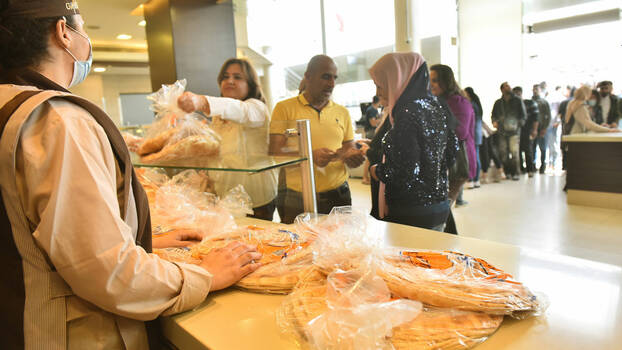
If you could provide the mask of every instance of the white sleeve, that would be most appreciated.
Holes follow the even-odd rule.
[[[169,263],[135,245],[135,233],[120,217],[114,156],[105,132],[85,111],[65,102],[56,102],[59,108],[46,108],[39,116],[33,115],[23,131],[17,153],[17,175],[21,198],[28,217],[35,227],[33,237],[47,255],[58,272],[76,295],[111,313],[138,320],[151,320],[162,314],[172,314],[193,308],[204,300],[210,288],[212,277],[208,272],[197,266]]]
[[[589,115],[588,109],[582,106],[577,109],[574,115],[577,123],[578,122],[590,131],[597,132],[609,132],[610,130],[609,128],[599,125],[592,121]]]
[[[210,106],[210,116],[219,116],[223,119],[246,125],[254,128],[264,126],[266,122],[269,122],[269,112],[266,104],[256,99],[249,99],[245,101],[230,98],[206,96],[207,99]]]

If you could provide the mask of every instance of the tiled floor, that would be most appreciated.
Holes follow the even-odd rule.
[[[539,249],[546,252],[552,252],[611,264],[622,265],[622,211],[567,205],[565,193],[561,190],[565,181],[564,176],[551,174],[541,175],[536,174],[533,178],[521,177],[520,181],[507,181],[484,185],[480,189],[465,190],[464,199],[470,203],[466,206],[453,209],[460,235]],[[354,206],[368,210],[371,206],[369,186],[363,185],[360,179],[350,179]]]

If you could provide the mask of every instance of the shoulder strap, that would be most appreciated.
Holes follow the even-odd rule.
[[[0,331],[0,336],[8,347],[13,348],[24,348],[24,336],[23,319],[25,300],[25,290],[23,272],[22,260],[13,237],[11,224],[6,211],[1,192],[0,194],[0,231],[4,233],[0,237],[0,244],[3,248],[0,258],[0,265],[7,269],[7,273],[2,274],[0,281],[3,287],[0,293],[3,299],[8,300],[0,309],[0,323],[3,325]],[[41,91],[36,90],[34,91],[26,91],[19,94],[11,100],[0,109],[0,138],[1,138],[6,125],[13,113],[27,100]],[[11,326],[11,324],[16,325],[18,327]]]
[[[41,92],[40,90],[32,90],[26,91],[20,93],[11,100],[0,109],[0,137],[1,137],[5,127],[8,122],[10,118],[13,114],[25,101]]]

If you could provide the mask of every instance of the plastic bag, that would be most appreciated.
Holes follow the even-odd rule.
[[[318,282],[301,286],[287,298],[277,313],[277,320],[282,330],[287,332],[292,331],[297,335],[308,341],[313,349],[392,349],[388,339],[392,333],[392,329],[416,318],[422,310],[421,303],[408,300],[391,300],[389,291],[385,283],[369,269],[361,269],[346,272],[337,270],[330,274],[323,284]]]
[[[499,315],[508,315],[520,319],[540,314],[547,308],[548,302],[545,296],[535,294],[522,284],[514,280],[512,276],[486,262],[485,260],[459,253],[447,251],[442,252],[402,250],[404,251],[391,251],[386,254],[378,271],[379,275],[384,279],[394,295],[420,301],[427,305],[439,307],[482,312]]]
[[[361,262],[378,259],[377,254],[382,248],[382,238],[378,233],[382,231],[377,228],[375,220],[360,210],[354,210],[349,206],[333,208],[329,215],[323,215],[303,214],[296,218],[296,226],[300,232],[310,232],[316,235],[317,239],[312,246],[315,264],[327,274],[336,269],[349,270],[360,267]]]
[[[252,204],[249,197],[241,186],[231,191],[222,199],[209,192],[210,188],[210,180],[204,172],[192,170],[187,170],[164,182],[157,172],[143,172],[142,179],[150,186],[149,194],[153,232],[155,234],[163,234],[175,229],[191,229],[202,234],[204,237],[234,231],[237,227],[234,218],[252,213]]]
[[[184,166],[191,166],[190,162],[197,158],[218,156],[220,137],[208,125],[203,117],[195,113],[187,114],[178,107],[177,101],[185,89],[186,81],[182,80],[172,85],[165,85],[157,92],[147,98],[153,102],[151,109],[157,114],[154,123],[148,128],[145,139],[137,151],[144,163],[170,164]]]

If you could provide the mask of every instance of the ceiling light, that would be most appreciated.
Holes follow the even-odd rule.
[[[146,20],[143,20],[139,22],[138,25],[142,27],[145,27],[146,25]]]
[[[95,69],[94,67],[94,72],[98,73],[102,73],[106,71],[106,68],[104,67],[96,67]]]
[[[119,34],[116,38],[119,40],[128,40],[132,39],[132,36],[127,34]]]

